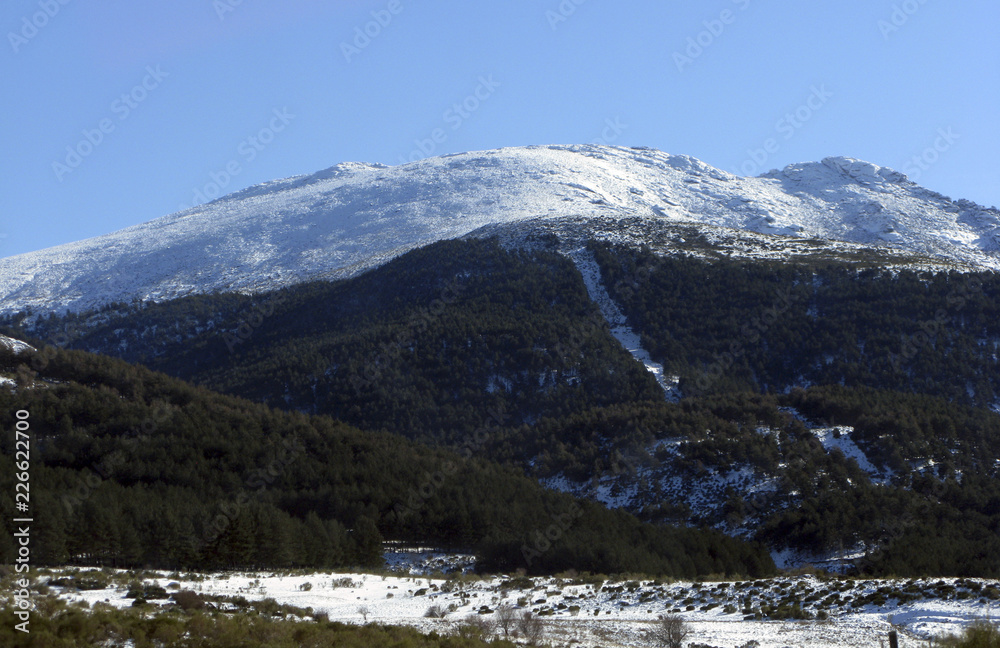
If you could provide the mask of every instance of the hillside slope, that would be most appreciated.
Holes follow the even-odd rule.
[[[1000,278],[994,273],[892,271],[824,260],[790,263],[660,256],[631,247],[591,243],[587,281],[558,241],[537,237],[532,250],[477,238],[432,244],[349,281],[310,283],[255,297],[230,294],[203,296],[41,320],[24,329],[41,338],[128,358],[220,390],[292,410],[327,414],[373,432],[385,430],[502,462],[559,489],[626,509],[652,522],[708,526],[765,542],[789,565],[840,555],[864,570],[900,574],[1000,575],[996,530],[1000,521],[1000,416],[990,410],[1000,390],[996,350],[1000,334]],[[601,283],[628,321],[611,326],[591,298],[597,292],[589,283]],[[616,338],[626,324],[649,353],[630,356]],[[668,401],[658,381],[666,375],[677,376],[680,400]]]
[[[131,566],[224,568],[380,566],[382,538],[476,548],[480,567],[496,570],[558,571],[572,568],[608,572],[638,571],[681,577],[712,573],[763,574],[774,570],[764,549],[711,531],[643,525],[630,515],[544,489],[527,477],[470,456],[428,448],[391,435],[360,431],[328,418],[283,412],[208,391],[118,360],[76,351],[58,351],[42,357],[0,349],[0,375],[14,376],[14,384],[0,384],[0,424],[13,431],[16,420],[27,421],[28,441],[15,449],[14,434],[0,445],[0,486],[14,492],[15,461],[30,461],[30,500],[32,565],[72,563]],[[13,534],[14,499],[2,502],[5,532],[0,537],[0,561],[10,565],[18,551]]]

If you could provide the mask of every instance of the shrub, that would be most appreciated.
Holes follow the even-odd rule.
[[[464,639],[486,640],[492,637],[497,625],[493,619],[482,615],[473,614],[464,619],[457,629],[457,634]]]
[[[130,588],[124,598],[164,599],[170,598],[165,588],[154,584],[143,584],[138,586],[134,586]]]
[[[943,645],[955,648],[1000,648],[1000,628],[995,624],[985,621],[977,621],[967,627],[963,634],[959,637],[951,637],[943,641]]]
[[[655,644],[661,646],[668,648],[682,648],[684,639],[688,636],[689,632],[685,622],[681,616],[673,614],[659,616],[650,637]]]
[[[517,616],[515,608],[508,603],[504,603],[499,606],[496,611],[495,620],[497,626],[503,634],[505,639],[509,639],[511,634],[515,629],[516,620]]]
[[[545,632],[545,624],[540,618],[529,611],[524,611],[518,619],[517,624],[518,630],[522,638],[531,646],[538,646],[544,638]]]
[[[175,601],[176,605],[184,611],[199,610],[205,608],[205,601],[203,597],[194,591],[188,590],[182,590],[173,594],[170,598]]]
[[[519,575],[502,582],[500,586],[501,590],[530,590],[534,588],[534,582],[531,578],[521,575]]]

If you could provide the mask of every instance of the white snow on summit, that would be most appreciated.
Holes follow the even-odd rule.
[[[0,313],[32,307],[39,310],[80,310],[114,301],[157,300],[217,290],[258,291],[324,277],[351,276],[411,249],[439,240],[459,237],[486,226],[514,224],[531,219],[633,217],[671,223],[691,223],[803,238],[821,238],[888,247],[977,267],[1000,268],[1000,212],[965,201],[953,201],[910,182],[898,172],[848,158],[829,158],[819,163],[798,164],[754,178],[739,178],[687,156],[666,154],[652,149],[585,145],[508,148],[442,156],[393,167],[348,162],[314,174],[261,184],[191,209],[99,237],[0,260]]]

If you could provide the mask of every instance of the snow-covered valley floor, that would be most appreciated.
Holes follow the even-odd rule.
[[[809,576],[788,576],[752,581],[664,582],[522,577],[424,574],[429,565],[444,566],[463,562],[461,557],[431,556],[435,563],[390,561],[396,570],[378,574],[317,572],[191,573],[148,572],[131,578],[124,572],[111,573],[107,587],[81,590],[73,585],[95,575],[108,579],[109,571],[60,570],[40,576],[40,582],[49,581],[49,591],[69,601],[125,607],[133,605],[135,582],[163,587],[168,596],[184,589],[205,595],[244,598],[251,601],[269,598],[281,604],[312,610],[303,614],[302,622],[313,622],[314,615],[326,614],[330,620],[358,624],[373,623],[411,626],[426,632],[452,633],[470,617],[494,617],[498,607],[505,603],[540,615],[546,626],[546,643],[555,646],[652,646],[648,634],[659,614],[680,613],[691,631],[686,643],[735,648],[755,641],[760,648],[794,646],[827,647],[877,646],[895,626],[905,647],[930,637],[957,633],[972,620],[995,618],[1000,610],[1000,581],[976,579],[855,580]],[[774,611],[780,606],[803,611],[811,620],[770,620],[755,618],[746,611]],[[149,606],[169,606],[171,599],[149,599]],[[444,618],[428,618],[428,611],[436,606]]]

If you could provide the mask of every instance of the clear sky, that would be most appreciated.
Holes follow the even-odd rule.
[[[899,169],[929,188],[990,206],[1000,204],[1000,3],[993,0],[853,0],[803,2],[750,0],[502,0],[328,0],[169,0],[5,0],[2,9],[0,172],[0,257],[111,232],[262,181],[313,172],[346,160],[394,164],[428,155],[520,145],[595,142],[648,146],[694,157],[732,172],[753,175],[789,164],[843,154]]]

